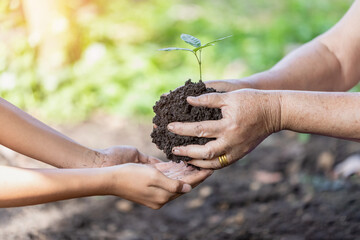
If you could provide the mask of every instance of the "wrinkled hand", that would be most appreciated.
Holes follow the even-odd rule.
[[[168,163],[162,162],[154,164],[136,164],[130,163],[106,168],[111,170],[110,181],[111,183],[108,194],[116,195],[134,202],[139,203],[154,209],[158,209],[168,202],[176,198],[184,193],[190,192],[192,188],[193,188],[213,173],[209,170],[197,170],[191,167],[187,167],[184,163],[178,164],[171,162]]]
[[[223,117],[222,119],[215,121],[208,121],[188,123],[173,122],[168,125],[169,131],[180,135],[213,138],[217,140],[211,141],[204,145],[197,145],[179,146],[173,148],[173,153],[177,155],[186,156],[193,158],[189,163],[202,168],[215,169],[222,168],[218,158],[221,154],[226,154],[229,164],[233,163],[251,151],[271,133],[281,130],[280,101],[276,92],[245,89],[226,93],[213,93],[202,95],[198,97],[188,97],[188,102],[194,106],[201,106],[213,108],[221,108]]]

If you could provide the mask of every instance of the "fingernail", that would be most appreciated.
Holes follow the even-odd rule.
[[[190,192],[192,189],[191,185],[187,184],[183,184],[182,191],[184,193]]]
[[[175,148],[172,150],[174,154],[179,154],[180,153],[179,149]]]
[[[174,125],[173,124],[169,124],[168,126],[168,130],[173,130],[174,129]]]

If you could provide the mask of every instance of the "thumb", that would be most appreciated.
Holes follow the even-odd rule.
[[[200,106],[214,108],[220,108],[225,105],[224,98],[224,94],[218,93],[211,93],[207,94],[201,95],[197,97],[188,97],[187,99],[188,103],[194,106]]]
[[[191,191],[192,189],[191,185],[188,184],[182,181],[173,179],[167,177],[163,174],[161,172],[161,177],[159,178],[158,183],[157,182],[158,187],[162,188],[167,191],[173,193],[186,193]]]

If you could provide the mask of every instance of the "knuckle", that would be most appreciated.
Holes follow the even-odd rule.
[[[204,103],[208,103],[211,99],[210,98],[211,94],[207,94],[203,96],[202,101]]]
[[[178,153],[176,154],[187,155],[188,153],[188,149],[185,145],[185,147],[183,146],[179,146],[181,147],[177,147]]]
[[[203,95],[199,97],[198,100],[199,102],[204,103],[202,102],[207,102],[208,98],[208,95]]]
[[[203,126],[200,124],[198,124],[195,128],[195,132],[196,136],[201,137],[205,137],[206,134],[205,133]]]
[[[206,159],[213,159],[215,155],[214,151],[209,147],[207,146],[205,151],[204,156]]]
[[[169,201],[169,196],[165,195],[161,196],[158,198],[157,204],[162,205],[163,205]]]
[[[151,209],[156,210],[160,209],[162,206],[163,205],[156,204],[152,204],[150,207]]]
[[[132,146],[126,146],[126,148],[125,146],[126,150],[132,153],[138,153],[139,152],[138,149]],[[123,150],[119,148],[118,150],[121,151]]]
[[[173,185],[173,189],[171,189],[172,191],[170,192],[174,193],[179,192],[181,190],[182,186],[183,185],[179,182],[177,182]]]
[[[222,168],[222,167],[219,161],[214,161],[212,164],[212,168],[214,169],[218,169]]]
[[[228,125],[228,130],[231,132],[239,132],[241,129],[239,125],[234,123],[235,122],[230,122]]]

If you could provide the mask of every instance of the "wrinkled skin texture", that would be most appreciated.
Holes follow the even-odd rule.
[[[222,168],[218,159],[221,154],[226,154],[229,164],[233,163],[241,158],[252,150],[268,136],[272,133],[280,130],[280,104],[276,94],[268,94],[263,91],[245,89],[221,94],[214,93],[207,94],[194,98],[188,98],[188,102],[194,106],[204,106],[214,108],[221,108],[223,117],[221,120],[190,123],[185,123],[175,122],[168,125],[168,129],[172,132],[180,135],[215,138],[217,139],[202,146],[198,145],[181,146],[173,148],[173,153],[179,155],[188,156],[194,159],[188,162],[199,167],[211,169],[217,169]]]
[[[153,119],[154,126],[152,133],[151,132],[152,142],[161,150],[165,153],[167,159],[177,162],[191,160],[189,157],[174,155],[172,152],[172,148],[176,146],[183,145],[196,144],[203,145],[212,140],[208,138],[201,138],[177,135],[172,133],[167,130],[167,125],[171,122],[196,122],[210,120],[216,120],[221,119],[221,110],[219,109],[200,107],[194,107],[189,104],[186,99],[189,96],[197,96],[208,93],[216,92],[215,89],[210,88],[206,88],[205,84],[201,81],[193,84],[189,79],[185,84],[185,85],[178,88],[168,94],[161,96],[160,100],[158,100],[153,108],[155,115]]]

